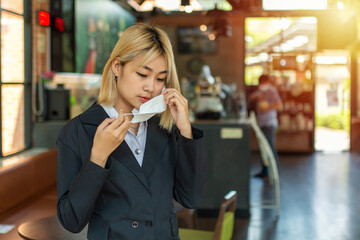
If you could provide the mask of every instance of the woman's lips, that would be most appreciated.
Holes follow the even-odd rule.
[[[146,97],[141,97],[140,95],[140,100],[144,103],[150,100],[152,98]]]

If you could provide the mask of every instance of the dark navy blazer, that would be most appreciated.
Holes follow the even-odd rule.
[[[60,222],[68,230],[72,232],[79,232],[88,224],[88,239],[154,240],[179,239],[176,213],[172,202],[173,198],[185,207],[196,208],[200,201],[207,171],[207,161],[202,130],[192,128],[194,139],[188,139],[182,136],[176,128],[170,133],[159,127],[159,117],[155,116],[148,121],[147,137],[143,163],[141,168],[124,140],[110,156],[104,169],[89,160],[94,137],[97,127],[104,119],[109,117],[100,105],[95,104],[86,111],[68,122],[61,131],[57,141],[58,147],[57,188],[58,193],[57,204],[57,214]]]

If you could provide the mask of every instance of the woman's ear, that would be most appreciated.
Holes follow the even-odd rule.
[[[120,76],[121,69],[121,65],[120,61],[116,58],[112,60],[111,68],[113,73],[116,75],[114,76],[118,76],[116,77]]]

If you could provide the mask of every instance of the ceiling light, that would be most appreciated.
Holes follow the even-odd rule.
[[[280,46],[274,46],[273,49],[274,52],[281,52],[281,50]]]
[[[155,3],[153,4],[157,5],[155,6],[163,10],[164,11],[173,11],[179,9],[180,4],[179,1],[160,0],[155,0]]]
[[[264,62],[268,61],[269,57],[268,53],[264,52],[263,52],[259,54],[259,57],[262,62]]]
[[[345,6],[343,2],[342,1],[338,1],[337,4],[337,8],[340,10],[344,10],[345,8]]]
[[[193,11],[193,7],[189,5],[187,5],[187,7],[186,5],[184,9],[186,13],[191,13]]]
[[[253,42],[253,37],[249,36],[251,35],[246,35],[245,37],[245,41],[250,43]]]
[[[258,63],[262,62],[261,61],[261,60],[259,56],[251,56],[253,57],[248,57],[245,59],[245,63],[246,65],[250,65]]]
[[[301,55],[297,55],[296,58],[296,62],[303,63],[305,62],[305,57]]]
[[[214,8],[215,0],[210,1],[206,0],[150,0],[127,0],[127,3],[137,11],[151,11],[155,7],[160,9],[165,12],[170,11],[185,11],[185,6],[191,6],[193,11],[204,11],[210,10]],[[231,5],[227,1],[223,0],[219,2],[219,8],[223,10],[228,10],[226,11],[232,10]],[[187,11],[190,11],[191,7],[187,7]]]
[[[207,30],[207,26],[203,24],[204,25],[200,25],[200,27],[199,27],[202,32],[205,32]]]
[[[200,4],[198,0],[192,0],[191,2],[191,6],[192,6],[194,11],[200,11],[204,10],[202,5]]]
[[[209,34],[208,38],[210,38],[208,39],[212,41],[215,40],[216,37],[215,34]]]
[[[315,63],[318,64],[330,64],[328,65],[337,64],[347,64],[347,58],[343,56],[316,56],[315,59]]]

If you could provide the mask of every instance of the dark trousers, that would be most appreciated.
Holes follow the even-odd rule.
[[[261,127],[261,129],[267,140],[268,141],[273,153],[277,164],[278,164],[278,157],[275,146],[275,142],[276,132],[277,128],[276,127],[264,126],[266,127]],[[263,174],[268,175],[268,167],[264,165],[263,160],[262,163],[262,172]]]

